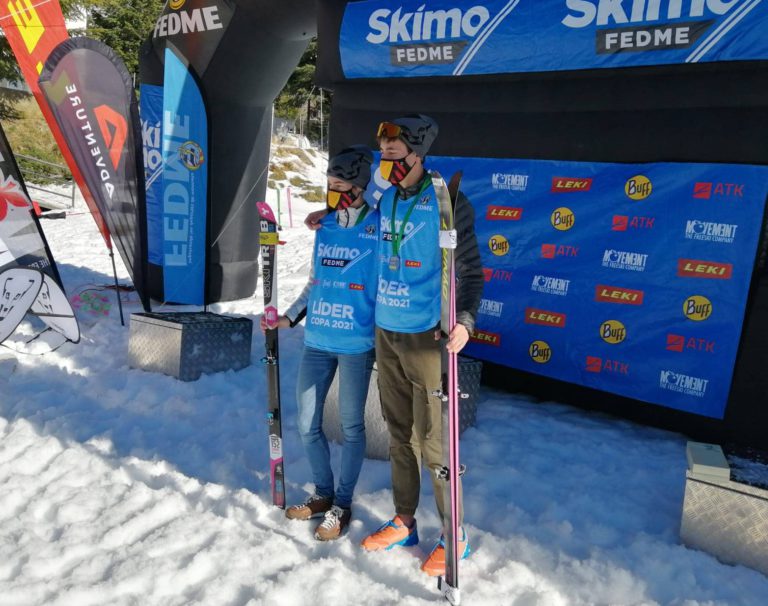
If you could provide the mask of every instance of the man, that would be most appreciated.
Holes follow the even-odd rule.
[[[369,551],[390,549],[398,545],[409,546],[419,543],[415,515],[419,500],[422,458],[430,470],[438,512],[443,520],[450,505],[444,498],[444,482],[433,473],[443,466],[441,402],[433,393],[441,388],[439,343],[441,251],[439,247],[439,205],[430,175],[424,168],[424,160],[439,131],[436,122],[425,115],[412,115],[380,124],[377,135],[381,153],[380,173],[394,185],[383,194],[380,203],[379,273],[376,306],[376,356],[382,408],[390,434],[390,453],[395,517],[363,540],[362,546]],[[457,353],[465,346],[473,329],[483,287],[482,268],[474,230],[474,211],[465,196],[459,192],[456,202],[456,225],[458,246],[455,252],[457,283],[457,323],[449,336],[447,347],[450,352]],[[442,537],[421,566],[430,575],[443,575],[445,568],[445,549]],[[463,558],[469,554],[469,543],[462,527],[459,538],[459,555]]]

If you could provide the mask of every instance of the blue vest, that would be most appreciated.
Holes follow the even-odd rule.
[[[366,352],[374,347],[374,316],[377,269],[378,225],[379,213],[371,209],[360,224],[347,228],[339,226],[333,213],[323,218],[322,227],[316,234],[314,253],[314,281],[308,302],[304,344],[313,348],[341,354],[354,354]]]
[[[439,246],[439,208],[434,188],[431,183],[415,196],[405,200],[400,199],[395,186],[383,192],[379,207],[380,224],[379,261],[379,272],[376,305],[376,325],[390,331],[406,333],[419,333],[438,326],[440,316],[441,252]],[[402,233],[399,250],[395,250],[397,236]],[[394,210],[394,226],[392,219]]]

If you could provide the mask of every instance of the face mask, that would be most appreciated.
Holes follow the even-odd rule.
[[[382,177],[394,185],[399,185],[413,169],[413,165],[407,163],[406,156],[402,158],[393,160],[380,160],[380,170]]]
[[[342,191],[328,189],[326,198],[328,207],[332,209],[344,209],[352,205],[358,197],[352,193],[353,188],[348,189],[350,190]]]

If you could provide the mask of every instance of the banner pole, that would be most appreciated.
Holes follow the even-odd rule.
[[[115,286],[115,290],[118,303],[119,310],[121,323],[122,326],[125,326],[123,313],[122,302],[120,295],[120,291],[119,286],[113,249],[110,246],[109,252],[112,263]]]
[[[281,195],[282,187],[277,187],[276,192],[277,190],[277,218],[278,230],[282,230],[281,213]]]
[[[287,202],[289,217],[289,227],[293,229],[292,212],[292,204],[291,189],[289,185],[286,190]]]

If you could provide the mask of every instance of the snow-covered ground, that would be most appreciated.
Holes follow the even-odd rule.
[[[120,326],[115,305],[107,318],[81,314],[83,341],[45,354],[61,340],[50,333],[26,345],[38,328],[26,321],[7,343],[21,352],[0,363],[0,605],[263,605],[440,604],[434,581],[419,572],[420,561],[440,532],[428,481],[418,516],[422,545],[380,554],[365,554],[358,545],[364,535],[392,514],[388,463],[366,460],[353,507],[353,521],[347,538],[326,545],[312,539],[312,524],[288,521],[270,502],[269,481],[262,338],[254,332],[251,367],[241,371],[205,376],[191,383],[127,368],[128,328]],[[462,566],[463,603],[470,605],[671,604],[682,606],[726,604],[764,606],[768,601],[768,578],[752,570],[729,566],[680,544],[679,533],[686,461],[684,437],[553,403],[543,404],[483,388],[476,425],[462,436],[466,519],[474,553]],[[84,213],[42,223],[70,295],[111,281],[111,263],[92,219]],[[293,393],[303,331],[299,328],[281,333],[281,366],[288,499],[302,500],[310,489],[309,468],[297,434]],[[293,229],[284,213],[278,284],[281,306],[289,305],[305,284],[313,236],[300,225],[304,215],[317,207],[293,196]],[[262,304],[259,297],[215,306],[214,311],[257,318]],[[303,176],[322,181],[320,163]],[[125,311],[140,311],[134,297]]]

